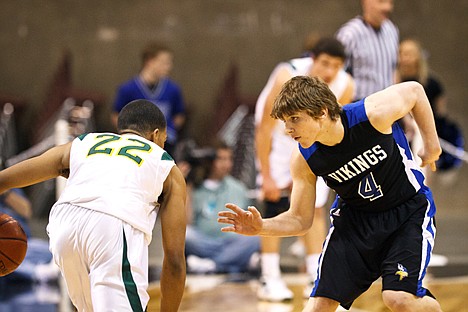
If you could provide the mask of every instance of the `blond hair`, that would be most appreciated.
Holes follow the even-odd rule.
[[[409,38],[400,42],[400,46],[405,43],[413,43],[417,49],[418,55],[417,73],[417,77],[415,77],[422,85],[426,85],[428,81],[429,73],[429,67],[427,59],[426,51],[423,48],[421,42],[415,39]],[[399,74],[401,79],[403,80],[409,77],[403,77],[400,72]]]
[[[284,120],[288,116],[292,115],[300,111],[304,111],[313,118],[317,118],[323,114],[323,110],[326,109],[329,115],[332,120],[337,120],[342,110],[341,106],[339,105],[335,96],[326,83],[318,77],[301,76],[297,76],[292,78],[284,84],[278,96],[276,97],[271,114],[272,118]]]

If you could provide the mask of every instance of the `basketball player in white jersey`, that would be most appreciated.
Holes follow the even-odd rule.
[[[157,106],[146,100],[136,100],[126,105],[119,114],[118,123],[119,134],[109,133],[95,133],[83,134],[69,143],[52,148],[43,154],[20,163],[0,172],[0,193],[11,188],[32,185],[61,175],[68,178],[66,186],[60,197],[51,210],[47,230],[50,240],[50,250],[65,279],[69,296],[77,311],[145,311],[149,300],[148,288],[148,247],[157,215],[161,220],[164,257],[161,278],[161,311],[177,311],[183,294],[186,273],[184,251],[186,224],[185,210],[186,188],[183,176],[171,157],[163,148],[166,137],[166,122],[164,116]]]
[[[255,114],[256,132],[256,143],[257,159],[259,167],[259,181],[266,217],[273,217],[289,208],[289,197],[292,184],[292,180],[289,168],[289,164],[292,153],[297,144],[285,131],[283,123],[270,117],[271,110],[275,98],[284,83],[294,76],[306,75],[320,78],[327,83],[341,104],[348,104],[354,96],[354,83],[352,77],[343,70],[345,58],[345,50],[341,43],[333,38],[321,38],[311,51],[312,56],[294,59],[277,65],[257,101]],[[261,244],[262,248],[261,263],[262,273],[261,284],[257,294],[260,299],[271,301],[280,301],[292,299],[293,295],[281,279],[280,264],[280,237],[261,237]],[[317,216],[313,227],[304,237],[306,253],[306,269],[309,276],[309,284],[304,291],[304,297],[309,298],[317,274],[318,262],[326,232],[326,222],[324,209],[317,209]],[[321,178],[317,184],[317,195],[316,208],[322,208],[326,203],[330,191]]]

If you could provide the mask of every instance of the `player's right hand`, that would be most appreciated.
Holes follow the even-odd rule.
[[[222,211],[218,213],[218,223],[230,224],[232,226],[226,226],[221,229],[222,232],[234,232],[240,234],[251,236],[259,234],[263,227],[263,220],[259,211],[255,207],[251,206],[248,207],[248,210],[245,210],[236,205],[231,203],[227,203],[225,207],[232,211]]]

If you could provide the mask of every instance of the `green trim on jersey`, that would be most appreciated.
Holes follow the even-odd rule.
[[[137,312],[142,312],[143,310],[140,299],[138,293],[136,285],[132,276],[130,264],[127,257],[127,243],[125,233],[123,229],[123,248],[122,271],[122,275],[125,288],[130,304],[132,308],[132,311]]]
[[[173,161],[173,158],[166,152],[165,151],[162,155],[161,160],[168,160]]]
[[[84,133],[80,135],[77,137],[82,141],[88,134],[89,133]]]

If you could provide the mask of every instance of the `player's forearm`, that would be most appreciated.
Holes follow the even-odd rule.
[[[415,103],[412,109],[412,114],[415,121],[418,126],[420,132],[423,139],[424,144],[424,148],[429,152],[433,152],[437,153],[440,149],[440,146],[436,129],[435,124],[433,113],[429,102],[424,90],[421,85],[416,85],[414,89],[416,100],[415,98]]]
[[[27,186],[47,180],[59,176],[59,170],[53,170],[52,165],[39,156],[38,157],[32,158],[8,168],[0,172],[0,193],[2,193],[8,189],[15,188],[19,188]]]
[[[278,236],[282,237],[291,236],[300,236],[305,234],[310,228],[311,224],[313,220],[310,221],[310,223],[306,222],[304,218],[294,215],[291,211],[287,211],[282,213],[275,217],[263,219],[263,224],[262,229],[259,235],[264,236]]]
[[[163,266],[160,283],[161,293],[160,312],[174,312],[178,311],[182,298],[185,286],[186,272],[185,262],[185,258],[183,256],[178,258],[180,259],[175,260],[164,257]]]

